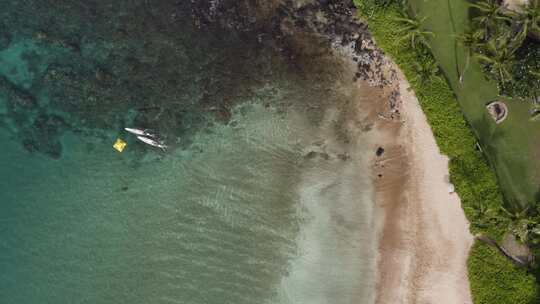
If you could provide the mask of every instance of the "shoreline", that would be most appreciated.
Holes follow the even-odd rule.
[[[448,158],[441,154],[429,125],[418,101],[401,72],[394,65],[393,69],[399,71],[398,81],[392,85],[394,90],[399,90],[399,96],[394,111],[398,113],[399,120],[377,120],[378,127],[383,135],[381,145],[385,150],[384,154],[374,160],[373,167],[373,177],[375,181],[377,217],[385,219],[378,230],[379,235],[378,262],[378,276],[376,284],[376,304],[415,303],[472,303],[467,270],[467,258],[473,239],[458,195],[454,192],[450,193]]]
[[[461,201],[449,181],[448,157],[441,154],[433,133],[419,102],[402,72],[390,58],[380,53],[375,53],[374,61],[368,70],[368,78],[359,82],[358,86],[362,92],[359,108],[366,116],[364,121],[369,121],[373,126],[373,133],[368,144],[373,154],[371,158],[371,172],[374,189],[374,232],[376,239],[375,260],[374,304],[413,304],[417,303],[472,304],[472,299],[468,276],[467,262],[474,239],[469,230],[469,223],[461,206]],[[342,51],[341,56],[354,65],[347,51]],[[372,41],[366,41],[367,46],[377,52],[378,48]]]

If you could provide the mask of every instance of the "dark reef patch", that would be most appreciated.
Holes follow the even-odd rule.
[[[182,137],[182,146],[190,145],[192,134],[215,123],[229,123],[232,107],[237,103],[259,98],[262,90],[273,90],[268,84],[279,84],[283,94],[291,96],[280,100],[304,100],[306,111],[339,101],[330,86],[339,72],[330,46],[334,43],[350,46],[355,53],[359,70],[355,79],[378,79],[370,69],[383,61],[380,52],[374,48],[364,24],[356,20],[353,3],[345,0],[294,1],[219,0],[163,1],[46,1],[29,0],[10,3],[0,13],[3,31],[0,37],[0,49],[10,47],[20,41],[30,41],[43,51],[20,58],[27,63],[31,77],[28,88],[20,88],[6,77],[0,79],[3,94],[8,94],[9,113],[3,119],[23,131],[18,133],[21,142],[28,151],[39,151],[58,158],[61,150],[60,138],[65,130],[95,134],[96,130],[116,130],[133,125],[152,128],[166,136]],[[63,124],[49,114],[62,113]],[[381,73],[377,84],[385,83]],[[279,108],[290,104],[271,104]]]

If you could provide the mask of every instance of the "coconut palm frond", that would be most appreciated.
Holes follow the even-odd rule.
[[[403,24],[408,24],[414,27],[417,27],[421,25],[425,20],[425,18],[419,19],[410,18],[406,17],[396,17],[392,19]]]
[[[503,83],[507,83],[513,81],[513,76],[510,70],[510,65],[509,63],[497,61],[498,60],[484,55],[477,55],[476,57],[481,61],[482,61],[487,65],[490,72],[497,77],[499,81]]]
[[[422,63],[415,63],[416,75],[414,79],[420,84],[423,85],[437,79],[441,80],[440,73],[440,68],[434,60],[429,60]]]
[[[530,74],[534,76],[540,77],[540,71],[529,71]]]
[[[483,54],[475,54],[475,56],[474,57],[485,64],[492,64],[496,61],[493,58]]]
[[[408,18],[404,17],[397,17],[393,19],[400,23],[402,27],[397,31],[403,35],[397,40],[398,44],[404,41],[409,41],[410,48],[416,49],[420,47],[424,47],[429,48],[429,44],[428,42],[430,37],[434,37],[435,35],[433,32],[423,29],[423,24],[428,17],[424,17],[419,19]]]
[[[462,45],[470,49],[475,49],[483,45],[484,45],[483,39],[483,35],[482,31],[469,31],[457,36],[456,35],[456,40]]]
[[[505,15],[510,18],[512,23],[516,26],[520,27],[520,40],[525,41],[524,37],[530,37],[539,40],[540,38],[540,1],[536,0],[530,0],[529,3],[524,6],[519,10],[514,11],[510,10],[505,10]]]
[[[540,119],[540,107],[536,106],[533,106],[530,111],[530,116],[529,120],[534,121],[539,121]]]
[[[528,214],[530,210],[530,206],[523,208],[516,207],[509,209],[503,206],[500,206],[501,211],[502,211],[507,214],[510,218],[511,219],[516,221],[526,219]]]

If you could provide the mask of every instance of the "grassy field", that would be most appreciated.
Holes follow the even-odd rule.
[[[509,219],[500,215],[499,207],[503,202],[500,188],[493,170],[489,166],[485,153],[478,152],[475,146],[478,137],[482,138],[482,144],[486,153],[500,153],[489,157],[498,164],[508,159],[510,148],[505,146],[513,140],[506,137],[518,134],[520,140],[527,144],[527,137],[534,132],[525,132],[523,125],[529,125],[526,105],[513,101],[509,104],[511,115],[503,125],[495,126],[485,112],[484,104],[491,99],[497,98],[497,88],[483,78],[480,67],[471,61],[464,75],[464,86],[460,85],[455,62],[465,65],[467,53],[455,54],[464,51],[461,47],[455,48],[453,29],[440,25],[449,21],[446,1],[431,0],[440,4],[429,8],[439,12],[445,12],[447,17],[438,23],[441,29],[429,28],[436,32],[444,28],[447,33],[436,36],[447,35],[448,39],[440,42],[440,61],[449,82],[436,78],[426,83],[417,81],[415,63],[422,60],[428,60],[402,43],[396,43],[401,35],[398,31],[400,24],[394,20],[401,14],[394,6],[384,10],[374,9],[371,0],[355,0],[362,17],[368,20],[370,30],[379,46],[396,61],[410,82],[428,119],[441,151],[450,157],[450,176],[460,197],[473,233],[483,233],[500,240],[509,225]],[[469,276],[474,303],[479,304],[527,304],[540,303],[536,276],[522,269],[518,269],[491,248],[477,242],[471,250],[468,266]],[[526,164],[527,158],[513,158],[512,169],[505,177],[507,181],[515,174],[524,177],[525,171],[517,170],[516,164]],[[509,169],[502,163],[503,169],[498,169],[498,175]],[[519,188],[510,190],[516,192],[524,191]],[[448,48],[448,53],[443,52],[444,48]],[[424,6],[428,3],[420,0]]]
[[[456,37],[464,32],[468,25],[468,2],[464,0],[409,0],[414,12],[418,16],[427,17],[424,26],[436,35],[430,42],[432,51],[457,97],[467,120],[471,125],[480,143],[496,172],[506,202],[513,206],[524,206],[537,200],[540,182],[540,122],[530,122],[528,113],[530,104],[522,100],[512,100],[499,96],[496,83],[487,80],[479,64],[475,59],[470,57],[466,48],[456,42]],[[504,100],[509,108],[509,116],[502,124],[496,125],[486,112],[485,104],[494,100]],[[459,72],[463,77],[463,82],[459,83]]]

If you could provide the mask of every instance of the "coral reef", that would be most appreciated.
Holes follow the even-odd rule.
[[[9,49],[21,41],[37,46],[38,50],[26,50],[21,57],[30,71],[24,88],[5,75],[0,84],[9,96],[10,109],[6,119],[14,122],[21,142],[27,150],[42,152],[54,157],[60,157],[61,145],[59,139],[64,131],[89,132],[93,130],[119,129],[129,124],[156,129],[162,134],[182,137],[182,145],[190,145],[190,135],[212,123],[228,123],[232,106],[239,102],[257,99],[260,89],[268,90],[267,83],[283,83],[284,94],[301,94],[288,90],[287,82],[292,78],[307,89],[309,101],[334,102],[325,98],[328,88],[312,84],[332,80],[334,66],[331,45],[337,43],[350,47],[359,68],[354,79],[370,79],[375,86],[387,84],[383,73],[373,73],[384,63],[382,55],[374,46],[364,24],[355,19],[354,7],[350,1],[249,1],[215,0],[164,2],[151,3],[143,0],[115,2],[114,6],[103,2],[41,1],[30,0],[13,3],[0,13],[4,30],[0,36],[0,49]],[[61,113],[63,123],[49,113]],[[20,18],[28,14],[35,18]]]

